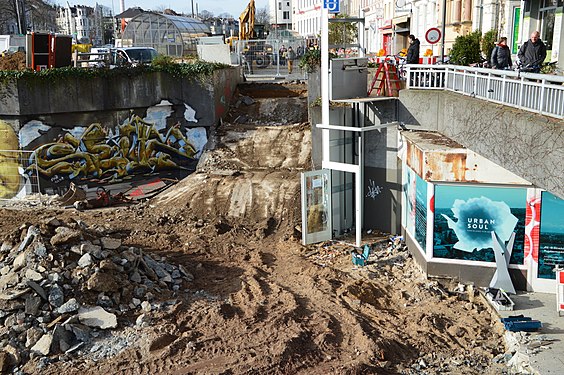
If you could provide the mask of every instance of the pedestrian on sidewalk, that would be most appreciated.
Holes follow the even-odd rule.
[[[531,35],[530,39],[521,46],[518,53],[518,57],[521,64],[525,71],[530,71],[534,73],[539,73],[542,65],[545,59],[547,54],[546,47],[540,38],[540,34],[538,31],[534,31]]]
[[[419,64],[420,45],[420,41],[413,34],[408,36],[410,45],[407,52],[406,61],[407,64]]]
[[[293,68],[294,59],[296,58],[296,54],[293,50],[291,46],[289,46],[287,51],[286,54],[286,58],[288,66],[288,74],[292,74]]]
[[[287,50],[285,46],[286,45],[282,45],[279,50],[279,53],[280,65],[285,65],[286,58],[285,57]]]
[[[494,48],[491,55],[490,62],[493,69],[503,69],[507,70],[511,69],[512,65],[511,56],[511,52],[507,44],[507,37],[501,37],[498,43]]]

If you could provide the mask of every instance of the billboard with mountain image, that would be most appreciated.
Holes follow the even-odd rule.
[[[491,231],[495,231],[502,241],[507,242],[512,233],[516,233],[515,242],[511,258],[511,264],[523,264],[523,256],[526,204],[526,189],[519,188],[484,187],[456,185],[437,185],[435,189],[435,207],[433,257],[463,260],[495,262],[495,256],[493,250]]]

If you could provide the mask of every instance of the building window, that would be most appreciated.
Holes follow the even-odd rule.
[[[544,10],[540,12],[541,24],[541,39],[546,46],[546,50],[552,50],[552,46],[554,33],[555,13],[555,9],[547,9],[549,10]]]
[[[282,3],[280,2],[278,2],[278,10],[282,10]]]
[[[289,20],[289,11],[284,11],[283,14],[283,19],[285,20]]]

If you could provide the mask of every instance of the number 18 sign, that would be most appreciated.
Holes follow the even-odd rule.
[[[329,9],[328,10],[328,12],[331,13],[339,13],[340,11],[340,7],[339,0],[323,0],[323,8]]]

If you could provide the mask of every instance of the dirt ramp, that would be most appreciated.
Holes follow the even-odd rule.
[[[218,174],[199,173],[191,175],[169,191],[157,197],[154,204],[164,208],[171,213],[182,211],[199,218],[206,218],[223,217],[233,219],[243,223],[254,224],[273,218],[279,223],[289,210],[294,210],[300,190],[299,181],[299,176],[294,172],[274,171],[276,172],[256,171],[254,172],[235,172],[231,175],[225,176]]]
[[[199,171],[208,171],[221,169],[238,170],[274,169],[300,170],[309,169],[311,154],[311,132],[308,124],[297,124],[285,126],[264,126],[230,125],[221,128],[218,132],[219,138],[218,147],[212,152],[203,155],[198,167]]]
[[[289,124],[304,122],[308,122],[307,89],[305,85],[295,83],[275,84],[271,83],[269,84],[243,84],[238,86],[238,89],[229,112],[225,119],[229,123],[262,125]]]

